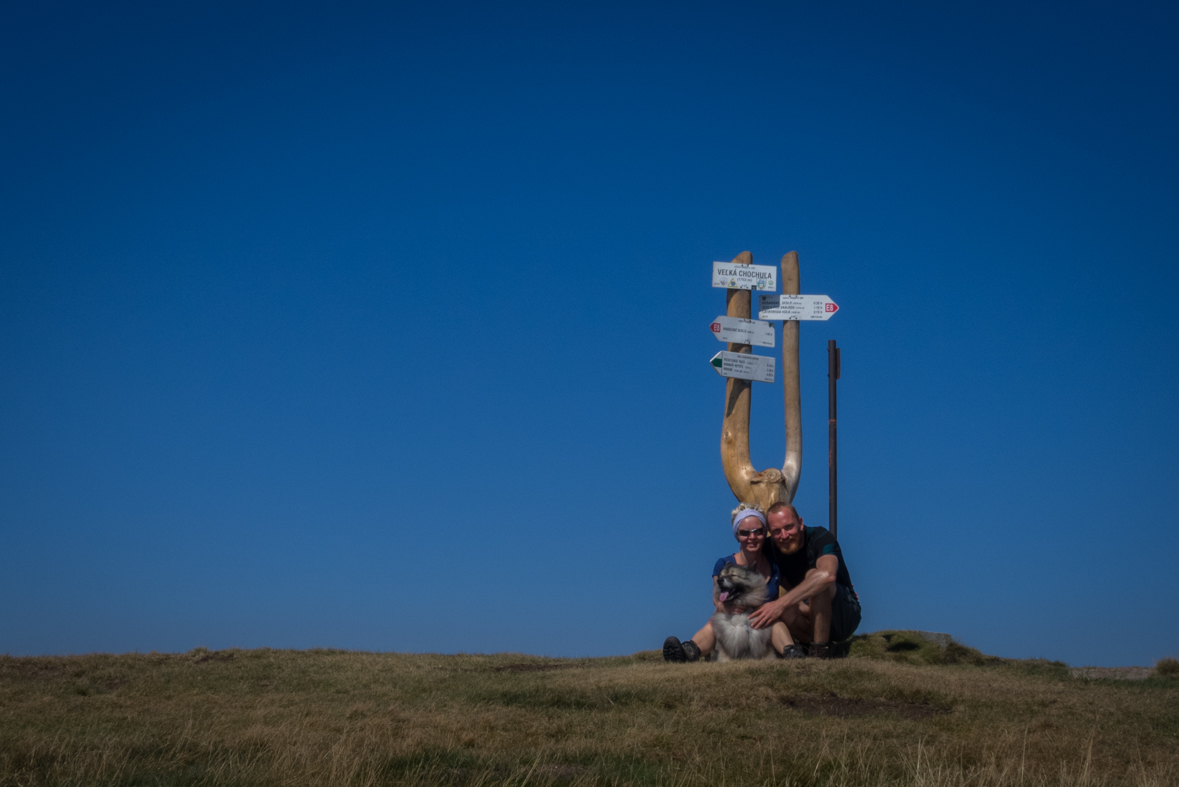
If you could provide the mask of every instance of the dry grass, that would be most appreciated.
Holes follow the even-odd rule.
[[[1179,677],[1179,660],[1171,657],[1166,657],[1156,662],[1155,667],[1155,671],[1158,676],[1165,677]]]
[[[1063,664],[1000,661],[947,648],[901,647],[904,632],[886,632],[885,644],[863,637],[846,661],[665,665],[657,653],[593,660],[549,660],[510,654],[445,656],[270,650],[0,659],[0,785],[343,785],[415,784],[491,785],[919,785],[923,787],[1038,787],[1042,785],[1171,785],[1179,778],[1179,679],[1157,678],[1133,682],[1073,680]]]

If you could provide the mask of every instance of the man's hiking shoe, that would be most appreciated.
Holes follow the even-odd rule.
[[[809,647],[809,656],[816,658],[827,659],[834,658],[836,655],[830,643],[825,642],[823,643],[811,643]]]
[[[796,644],[791,644],[784,648],[782,652],[777,654],[779,659],[802,659],[807,657],[807,653],[803,648]]]
[[[682,643],[675,636],[669,636],[663,644],[663,656],[665,661],[672,662],[693,662],[700,659],[700,649],[691,639]]]

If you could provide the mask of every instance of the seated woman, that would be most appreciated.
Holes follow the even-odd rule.
[[[733,533],[740,547],[739,552],[719,558],[713,569],[713,583],[715,588],[718,574],[727,562],[756,569],[767,580],[767,600],[777,599],[779,592],[779,577],[778,568],[768,560],[763,550],[767,540],[767,527],[764,513],[755,507],[742,503],[732,513],[731,518]],[[715,645],[715,638],[711,620],[689,640],[682,642],[673,636],[667,638],[662,648],[665,661],[686,662],[696,661],[712,652]],[[779,621],[772,625],[771,643],[779,658],[801,658],[805,656],[804,650],[795,645],[785,624]],[[714,601],[717,611],[723,611],[722,604]]]

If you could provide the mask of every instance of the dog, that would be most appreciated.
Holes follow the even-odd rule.
[[[767,592],[766,579],[754,569],[728,562],[719,572],[713,594],[714,601],[722,606],[724,610],[716,612],[711,619],[716,641],[716,661],[723,662],[738,659],[754,659],[769,658],[775,655],[771,643],[771,628],[755,629],[749,623],[748,614],[766,601]]]

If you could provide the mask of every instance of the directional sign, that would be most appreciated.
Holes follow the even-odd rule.
[[[720,351],[709,361],[717,373],[724,377],[744,379],[762,382],[773,383],[775,376],[775,359],[771,357],[724,351]]]
[[[747,319],[724,316],[718,316],[710,326],[711,331],[718,340],[725,342],[756,345],[766,347],[775,347],[775,332],[774,327],[771,323]]]
[[[759,320],[828,320],[840,308],[825,295],[759,295]]]
[[[776,283],[777,269],[773,266],[747,265],[740,265],[722,262],[713,262],[713,272],[712,287],[752,290],[776,291]]]

